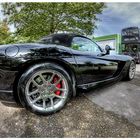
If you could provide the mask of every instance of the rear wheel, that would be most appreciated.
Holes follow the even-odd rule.
[[[127,74],[126,78],[124,79],[129,80],[135,79],[134,78],[136,70],[136,65],[134,61],[131,61]]]
[[[38,64],[33,66],[26,71],[21,77],[19,83],[19,88],[21,92],[20,91],[19,97],[22,104],[29,110],[37,114],[48,115],[46,114],[51,114],[59,110],[64,107],[65,103],[66,104],[72,93],[72,86],[70,78],[67,72],[61,67],[55,64],[48,63],[44,63],[42,64]]]

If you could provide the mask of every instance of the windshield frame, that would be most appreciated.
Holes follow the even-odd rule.
[[[75,35],[77,36],[73,36],[71,40],[71,43],[70,48],[71,48],[73,41],[74,38],[77,37],[78,37],[89,40],[90,41],[93,43],[99,48],[100,52],[99,53],[103,53],[104,52],[102,48],[95,42],[97,41],[94,41],[91,39],[87,37],[79,35]],[[83,52],[87,52],[90,53],[88,51],[80,51]],[[97,53],[98,52],[91,52],[93,53]],[[76,50],[79,51],[81,50]]]

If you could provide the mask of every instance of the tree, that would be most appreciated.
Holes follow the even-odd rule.
[[[83,34],[88,35],[92,34],[96,26],[95,22],[99,19],[97,19],[97,14],[101,14],[105,6],[104,3],[2,3],[2,7],[3,9],[2,11],[5,16],[6,17],[9,24],[14,24],[16,29],[16,34],[35,39],[39,38],[39,37],[54,33],[60,32],[71,32]]]
[[[9,38],[11,34],[10,33],[9,27],[8,26],[6,22],[7,21],[0,21],[0,44],[5,44]]]
[[[4,21],[0,21],[0,45],[4,44],[8,44],[19,43],[31,42],[30,38],[28,37],[24,37],[19,35],[13,34],[15,33],[10,32],[10,30],[7,24],[8,23]]]

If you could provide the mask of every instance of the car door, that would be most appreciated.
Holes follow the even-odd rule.
[[[80,36],[76,36],[74,37],[73,37],[71,45],[73,55],[77,63],[77,72],[80,73],[81,77],[82,77],[83,81],[80,82],[80,84],[89,83],[96,82],[94,81],[99,81],[107,79],[112,78],[114,74],[117,70],[118,65],[116,61],[115,63],[114,60],[109,56],[104,56],[100,55],[102,51],[100,47],[95,43],[91,40],[87,38]]]

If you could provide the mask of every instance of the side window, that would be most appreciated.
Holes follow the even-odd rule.
[[[90,53],[95,52],[100,53],[101,51],[98,45],[90,40],[83,37],[84,38],[80,37],[74,37],[72,41],[71,48],[73,48],[73,49],[85,52],[89,52]]]

